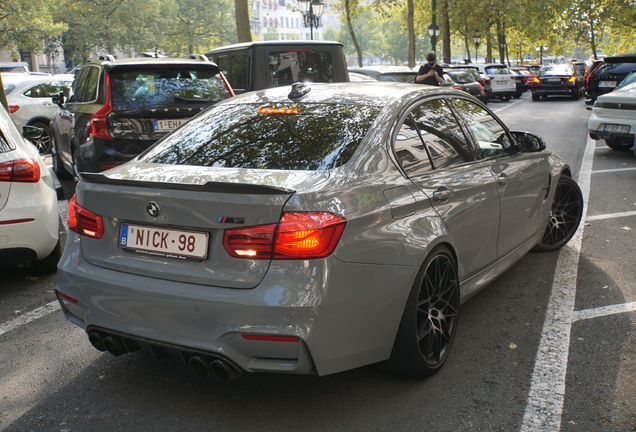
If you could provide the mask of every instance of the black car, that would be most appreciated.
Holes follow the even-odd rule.
[[[525,71],[515,70],[516,69],[511,69],[515,79],[516,91],[512,98],[519,99],[523,93],[528,91],[529,89],[526,79],[526,75]]]
[[[450,68],[444,67],[444,73],[450,76],[455,83],[452,87],[466,92],[474,96],[486,104],[487,98],[484,88],[480,82],[480,77],[478,71],[471,69]]]
[[[192,117],[215,103],[234,95],[233,91],[215,63],[197,58],[141,58],[116,60],[110,55],[95,61],[86,63],[76,76],[68,100],[62,92],[53,96],[53,100],[60,108],[51,120],[51,146],[54,170],[58,176],[77,176],[79,172],[99,172],[122,164],[133,158],[164,136]]]
[[[590,109],[598,96],[610,92],[624,79],[627,74],[636,69],[636,52],[629,54],[622,54],[610,57],[606,57],[590,74],[587,79],[586,90],[586,99],[585,103]]]
[[[563,95],[570,96],[575,100],[579,99],[583,90],[583,77],[578,68],[571,64],[552,64],[543,66],[533,80],[532,91],[532,101],[538,101],[541,97],[546,98],[551,95]]]

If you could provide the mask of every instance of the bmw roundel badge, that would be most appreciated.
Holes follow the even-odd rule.
[[[148,212],[149,215],[153,217],[157,217],[159,215],[160,211],[159,205],[155,202],[154,201],[150,201],[149,203],[148,201],[146,208]]]

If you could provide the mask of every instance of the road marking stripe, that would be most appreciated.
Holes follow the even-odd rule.
[[[620,313],[636,311],[636,302],[629,302],[631,303],[618,304],[594,308],[583,310],[575,311],[573,315],[573,322],[601,317]]]
[[[60,308],[59,302],[56,300],[46,305],[29,312],[10,321],[2,324],[0,324],[0,335],[1,335],[23,325],[25,325],[46,315],[52,312],[59,310]]]
[[[555,272],[552,288],[532,377],[530,390],[521,428],[521,432],[550,431],[560,431],[565,392],[565,382],[567,370],[572,320],[574,309],[578,268],[584,228],[582,223],[570,242],[560,251]],[[578,180],[583,195],[584,203],[588,202],[595,145],[593,140],[588,139]],[[583,215],[584,221],[587,208],[585,204]]]
[[[636,170],[636,167],[632,168],[620,168],[612,169],[600,170],[592,171],[592,174],[605,173],[611,173],[625,171],[631,171]]]
[[[601,220],[617,218],[624,217],[636,216],[636,211],[632,211],[630,212],[626,212],[607,214],[596,215],[590,216],[586,216],[585,219],[586,223],[588,221]]]

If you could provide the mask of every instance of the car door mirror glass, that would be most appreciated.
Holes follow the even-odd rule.
[[[22,136],[27,139],[32,140],[36,140],[42,138],[43,134],[43,130],[37,127],[26,125],[28,126],[23,126],[23,131]]]
[[[546,147],[546,145],[542,138],[538,136],[531,133],[519,131],[512,131],[511,133],[514,137],[521,152],[536,152],[544,150]]]
[[[65,96],[63,91],[61,91],[58,93],[53,95],[52,98],[52,102],[57,105],[61,107],[64,105],[65,100]]]

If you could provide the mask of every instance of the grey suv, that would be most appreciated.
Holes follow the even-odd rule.
[[[133,158],[192,117],[215,103],[235,94],[215,63],[197,58],[152,58],[114,59],[111,55],[85,64],[76,76],[68,100],[62,92],[53,96],[53,100],[60,108],[51,119],[51,149],[53,156],[53,166],[57,176],[77,176],[79,172],[99,172],[122,164]]]

